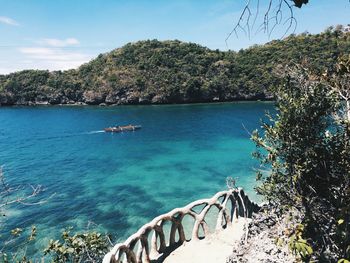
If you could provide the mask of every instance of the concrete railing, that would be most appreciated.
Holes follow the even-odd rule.
[[[253,212],[255,212],[259,209],[258,205],[249,200],[242,189],[231,190],[219,192],[209,199],[204,199],[193,202],[184,207],[175,209],[165,214],[159,216],[155,218],[150,222],[144,225],[134,234],[127,239],[124,243],[120,243],[114,246],[112,250],[104,257],[103,263],[142,263],[161,262],[173,251],[186,241],[202,239],[206,237],[209,233],[209,227],[206,219],[209,211],[212,208],[216,208],[217,213],[215,230],[221,230],[231,225],[234,220],[240,217],[250,218]],[[184,224],[184,218],[190,216],[193,220],[193,227],[189,236],[186,236],[185,231],[186,226]],[[166,231],[165,226],[170,224],[170,229]]]

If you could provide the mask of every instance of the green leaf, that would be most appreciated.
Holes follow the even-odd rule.
[[[344,219],[339,219],[338,221],[338,225],[340,225],[344,223]]]

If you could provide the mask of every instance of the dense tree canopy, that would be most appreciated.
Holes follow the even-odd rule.
[[[297,208],[303,215],[298,236],[292,241],[301,243],[294,246],[307,262],[311,257],[318,262],[336,262],[341,259],[350,259],[350,113],[350,55],[340,60],[337,66],[321,74],[315,72],[308,66],[296,66],[288,68],[283,74],[284,78],[283,84],[276,89],[278,115],[271,117],[270,122],[263,123],[263,135],[259,135],[257,131],[253,133],[253,140],[257,143],[258,150],[255,154],[261,161],[262,165],[269,170],[265,173],[258,172],[258,179],[264,182],[256,189],[271,202],[287,209],[291,207]],[[309,241],[308,245],[302,235]],[[314,254],[310,246],[314,248]]]
[[[278,66],[292,62],[299,63],[307,58],[310,62],[311,66],[320,71],[330,66],[341,53],[350,53],[350,33],[341,27],[327,29],[324,33],[313,35],[306,33],[299,35],[292,35],[282,40],[275,40],[265,45],[255,46],[236,52],[232,51],[224,52],[217,50],[212,50],[195,44],[176,41],[164,41],[150,40],[127,44],[123,47],[104,54],[74,70],[52,72],[39,70],[27,70],[7,75],[0,75],[0,105],[48,103],[48,104],[69,104],[74,103],[99,104],[177,103],[242,100],[247,99],[272,99],[271,89],[280,82],[273,73]]]

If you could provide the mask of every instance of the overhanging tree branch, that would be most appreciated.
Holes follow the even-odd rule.
[[[296,7],[301,8],[303,4],[307,4],[309,0],[264,0],[268,3],[263,14],[263,21],[259,27],[255,30],[255,34],[256,34],[262,31],[270,37],[272,33],[277,26],[282,24],[287,27],[285,32],[282,37],[283,37],[289,32],[295,32],[297,25],[297,21],[294,15],[293,9]],[[260,12],[262,9],[260,0],[247,0],[238,20],[229,34],[225,40],[226,44],[233,34],[235,34],[237,38],[240,31],[249,37],[251,37],[251,33],[255,28],[256,22]],[[284,11],[288,13],[287,17],[284,21],[283,16]],[[256,6],[257,7],[253,8],[254,2],[256,2]],[[252,16],[255,18],[252,21]]]

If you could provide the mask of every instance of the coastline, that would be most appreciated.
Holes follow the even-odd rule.
[[[185,102],[161,103],[136,103],[114,104],[108,104],[104,103],[96,104],[90,104],[82,102],[78,102],[61,104],[56,104],[36,102],[24,103],[16,104],[18,103],[10,104],[6,104],[2,105],[0,102],[0,108],[11,107],[118,107],[123,106],[121,107],[130,106],[160,106],[183,105],[204,105],[202,104],[209,105],[223,104],[238,103],[250,103],[254,102],[265,103],[272,103],[276,101],[272,98],[267,98],[265,99],[240,99],[234,100],[212,101]]]

